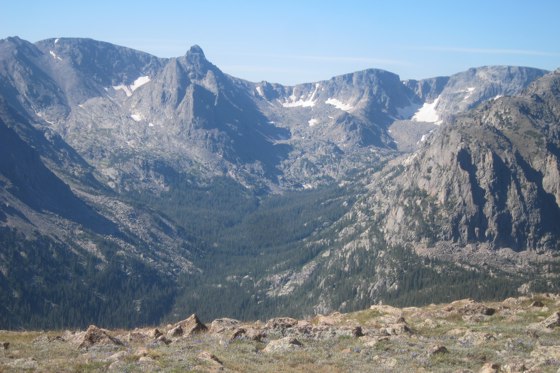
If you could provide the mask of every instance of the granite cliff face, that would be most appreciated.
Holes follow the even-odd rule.
[[[509,66],[486,66],[477,68],[472,68],[464,72],[458,73],[448,77],[442,77],[420,80],[409,80],[403,83],[415,92],[424,102],[424,113],[432,111],[432,117],[429,121],[441,123],[449,120],[454,116],[474,108],[481,103],[489,100],[493,100],[505,96],[513,96],[518,94],[534,80],[543,76],[546,72],[542,70],[533,68]],[[417,115],[417,120],[427,119]]]
[[[402,175],[391,181],[397,194],[409,193],[414,195],[405,199],[405,203],[390,207],[386,213],[389,220],[386,233],[394,240],[402,238],[408,224],[401,224],[412,217],[404,212],[405,204],[418,205],[420,196],[425,193],[424,201],[430,201],[430,207],[421,212],[421,217],[428,223],[437,225],[416,238],[436,240],[447,240],[463,244],[475,242],[486,242],[495,247],[509,247],[515,250],[558,249],[559,228],[556,222],[560,215],[558,189],[558,151],[559,141],[558,90],[559,74],[555,72],[537,80],[520,96],[499,98],[483,105],[467,114],[460,115],[431,137],[421,149],[403,161]],[[441,222],[429,221],[436,215]],[[438,231],[433,237],[431,231]]]

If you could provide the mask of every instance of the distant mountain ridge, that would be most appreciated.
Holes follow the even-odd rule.
[[[426,252],[462,254],[469,245],[497,250],[557,252],[559,207],[558,73],[523,67],[497,66],[475,68],[447,77],[403,81],[393,72],[370,69],[291,87],[267,82],[249,82],[224,73],[195,45],[178,58],[159,58],[139,51],[89,39],[60,38],[31,43],[15,37],[0,41],[0,186],[0,223],[2,244],[13,256],[0,257],[2,304],[13,304],[8,315],[34,307],[34,315],[49,315],[47,290],[24,282],[22,274],[5,268],[20,267],[43,241],[55,251],[30,265],[51,288],[64,284],[38,263],[45,261],[90,285],[98,270],[128,292],[117,306],[134,322],[150,322],[171,314],[180,304],[195,308],[198,291],[205,291],[212,300],[225,285],[245,305],[244,314],[256,318],[260,312],[294,311],[277,303],[298,307],[297,312],[319,312],[363,306],[362,302],[399,298],[392,291],[406,280],[394,276],[421,264],[398,257],[404,249],[421,256]],[[159,283],[167,300],[160,308],[143,294],[158,294],[149,282]],[[327,291],[326,284],[336,285],[336,278],[362,299],[350,299],[340,291]],[[76,315],[82,302],[68,295],[72,305],[66,312]],[[305,305],[295,300],[311,287],[325,294],[311,292]],[[103,302],[110,302],[110,286],[97,289]],[[119,316],[95,312],[114,326]],[[27,302],[38,294],[45,304],[32,306]],[[151,304],[151,313],[143,319],[141,304]],[[1,322],[5,325],[24,325],[10,316]],[[467,275],[459,268],[455,278]],[[84,289],[71,288],[72,296]],[[252,279],[235,283],[236,277]],[[67,324],[84,322],[75,318]]]

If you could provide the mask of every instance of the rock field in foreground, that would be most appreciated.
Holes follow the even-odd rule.
[[[85,331],[0,331],[0,372],[36,371],[41,372],[117,372],[134,371],[153,372],[218,371],[245,372],[310,371],[333,372],[390,372],[394,371],[427,372],[560,372],[560,295],[540,294],[530,297],[510,298],[500,302],[481,303],[467,299],[446,304],[421,307],[397,308],[385,305],[375,305],[366,310],[345,314],[320,315],[306,320],[276,318],[263,322],[245,322],[224,318],[204,325],[196,315],[171,325],[129,330],[106,330],[93,325]]]

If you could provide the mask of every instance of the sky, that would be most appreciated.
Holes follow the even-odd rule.
[[[472,67],[488,65],[520,65],[553,70],[560,67],[560,0],[467,0],[382,1],[370,0],[300,0],[258,1],[248,0],[150,1],[138,0],[84,1],[0,0],[0,40],[14,35],[32,42],[55,37],[87,37],[133,48],[162,57],[182,56],[194,44],[201,46],[208,60],[230,75],[256,82],[263,80],[285,84],[295,84],[329,79],[334,76],[370,68],[385,69],[400,75],[401,79],[417,79],[454,74]]]

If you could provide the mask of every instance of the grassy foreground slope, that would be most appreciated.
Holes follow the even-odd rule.
[[[395,371],[436,372],[558,372],[560,367],[560,295],[540,294],[496,302],[480,303],[469,299],[422,307],[397,308],[384,305],[375,305],[365,310],[346,314],[336,313],[304,320],[276,318],[263,322],[241,322],[231,319],[218,319],[204,326],[195,315],[175,324],[132,330],[106,330],[91,326],[85,331],[0,331],[0,372],[36,371],[78,372],[133,371],[160,372],[218,371],[233,372],[306,372],[310,371],[333,372],[391,372]]]

